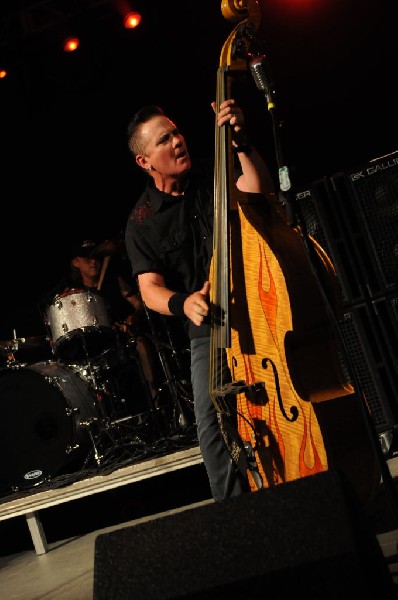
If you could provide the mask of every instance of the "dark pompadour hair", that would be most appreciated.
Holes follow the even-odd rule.
[[[146,105],[136,112],[128,124],[127,131],[127,135],[128,147],[134,156],[143,152],[143,148],[141,147],[140,126],[145,123],[153,117],[159,115],[165,115],[165,114],[162,108],[156,105]]]

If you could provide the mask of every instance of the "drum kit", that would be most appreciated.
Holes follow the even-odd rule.
[[[92,291],[71,290],[55,297],[46,310],[46,325],[50,335],[27,338],[14,338],[0,343],[0,351],[5,363],[0,370],[0,483],[0,491],[16,492],[59,480],[66,475],[76,479],[91,469],[96,473],[103,467],[108,468],[119,461],[127,462],[167,452],[171,445],[196,441],[192,395],[189,381],[189,366],[185,359],[190,351],[183,347],[168,323],[168,318],[146,311],[150,333],[144,335],[146,344],[153,356],[158,373],[159,386],[156,397],[152,395],[139,360],[135,335],[122,334],[112,327],[102,296]]]

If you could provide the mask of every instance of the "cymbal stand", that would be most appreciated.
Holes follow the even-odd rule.
[[[17,352],[19,348],[19,340],[17,337],[16,333],[16,329],[13,329],[13,338],[12,340],[6,348],[7,353],[6,362],[6,366],[7,368],[16,367],[19,363],[19,362],[15,356],[15,352]]]
[[[153,424],[156,429],[153,433],[156,440],[162,437],[161,427],[157,417],[155,404],[142,366],[136,346],[135,340],[132,338],[123,346],[126,350],[127,354],[134,363],[137,369],[141,387],[145,394],[146,405],[149,409],[149,413],[155,418]],[[120,422],[120,419],[113,422],[116,423]]]
[[[145,312],[152,336],[152,340],[155,346],[165,378],[164,383],[167,387],[172,401],[170,423],[169,421],[170,433],[172,436],[187,433],[188,429],[194,424],[193,405],[192,393],[189,389],[190,382],[186,380],[183,373],[184,369],[179,353],[175,348],[171,332],[164,317],[162,327],[167,339],[163,342],[155,323],[155,316],[143,303]],[[172,356],[175,368],[173,370],[170,360],[170,354]],[[163,315],[155,315],[161,319]]]

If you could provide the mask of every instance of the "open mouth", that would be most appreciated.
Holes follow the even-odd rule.
[[[179,162],[185,162],[187,159],[187,153],[185,152],[183,152],[176,155],[176,161]]]

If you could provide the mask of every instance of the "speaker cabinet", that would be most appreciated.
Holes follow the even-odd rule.
[[[307,230],[324,248],[333,260],[341,282],[345,302],[352,304],[360,302],[369,297],[374,298],[398,292],[398,151],[384,157],[378,158],[361,167],[326,178],[314,182],[296,194],[296,202]]]
[[[222,597],[243,600],[272,597],[286,598],[296,594],[314,598],[359,597],[364,598],[393,597],[393,582],[376,537],[368,531],[357,498],[338,471],[329,471],[224,501],[186,510],[172,515],[99,535],[95,542],[94,600],[161,600],[178,598],[191,599],[218,599]]]
[[[381,433],[395,429],[398,417],[398,320],[397,316],[398,282],[398,151],[376,159],[363,166],[316,181],[296,194],[296,202],[298,213],[305,228],[324,248],[334,263],[341,286],[345,318],[338,324],[342,340],[342,366],[352,383],[359,385],[366,397],[377,432]]]
[[[358,275],[372,297],[390,293],[398,288],[398,152],[390,154],[373,160],[361,167],[344,173],[337,174],[330,179],[335,198],[338,202],[352,247],[355,253],[355,259],[358,269]]]
[[[375,312],[375,307],[365,303],[361,305],[355,305],[345,311],[343,320],[338,323],[341,337],[344,343],[345,351],[341,361],[345,364],[352,383],[357,390],[364,393],[377,434],[393,429],[398,419],[398,408],[397,403],[398,393],[397,353],[398,343],[392,351],[393,328],[389,328],[390,341],[385,332],[388,320],[383,321]],[[379,314],[388,312],[385,300],[383,306],[379,305]]]

